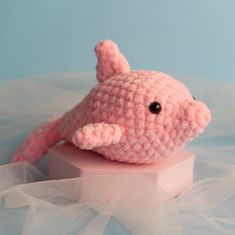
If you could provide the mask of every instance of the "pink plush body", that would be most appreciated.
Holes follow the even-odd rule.
[[[109,39],[98,44],[96,48],[96,52],[98,60],[97,69],[97,77],[99,84],[86,96],[82,102],[56,120],[50,121],[42,125],[30,136],[26,140],[19,148],[13,156],[13,161],[28,161],[35,164],[49,148],[61,140],[65,140],[73,143],[80,148],[92,150],[101,154],[108,159],[129,163],[142,164],[146,164],[160,161],[160,160],[181,147],[191,140],[204,130],[211,118],[209,110],[204,103],[193,99],[192,95],[183,84],[166,74],[154,71],[131,71],[128,63],[124,56],[120,53],[117,46]],[[157,112],[152,112],[150,107],[154,102],[159,104]]]

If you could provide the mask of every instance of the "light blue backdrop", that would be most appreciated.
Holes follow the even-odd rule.
[[[235,16],[234,12],[235,6],[235,0],[199,0],[195,1],[181,0],[150,0],[142,1],[112,0],[37,0],[0,0],[0,80],[16,78],[51,72],[69,72],[94,71],[96,61],[94,56],[93,49],[97,41],[107,38],[115,40],[129,60],[134,69],[153,69],[184,76],[193,76],[219,80],[235,80]]]

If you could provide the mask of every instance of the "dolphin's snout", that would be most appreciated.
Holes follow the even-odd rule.
[[[186,108],[186,118],[188,122],[189,126],[189,132],[191,137],[195,136],[200,133],[202,133],[211,120],[211,115],[209,110],[206,105],[202,102],[201,101],[193,100],[194,101],[190,102]]]
[[[211,116],[210,112],[208,108],[204,103],[199,101],[195,101],[196,105],[195,116],[195,120],[199,128],[203,129],[208,125],[211,120]]]

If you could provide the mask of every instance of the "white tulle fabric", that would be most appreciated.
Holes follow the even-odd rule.
[[[40,76],[32,78],[0,83],[0,216],[0,234],[9,235],[20,234],[27,235],[46,234],[67,235],[101,235],[116,234],[129,235],[163,235],[210,234],[214,235],[229,234],[235,234],[235,92],[235,83],[228,83],[224,84],[197,79],[181,79],[191,90],[196,98],[204,100],[208,105],[212,112],[213,121],[204,134],[187,147],[196,153],[197,157],[195,169],[195,183],[177,198],[173,198],[155,186],[141,175],[108,175],[51,181],[47,181],[46,171],[47,161],[42,161],[38,169],[27,163],[8,164],[11,154],[18,144],[22,142],[26,135],[42,121],[66,111],[78,102],[95,83],[95,75],[75,74],[56,74],[46,76]],[[177,182],[177,178],[172,180]]]

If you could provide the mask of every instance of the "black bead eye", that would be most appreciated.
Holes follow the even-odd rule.
[[[196,100],[194,96],[191,97],[195,100]]]
[[[151,113],[158,114],[160,113],[162,108],[161,107],[160,103],[156,102],[153,102],[149,105],[149,109]]]

